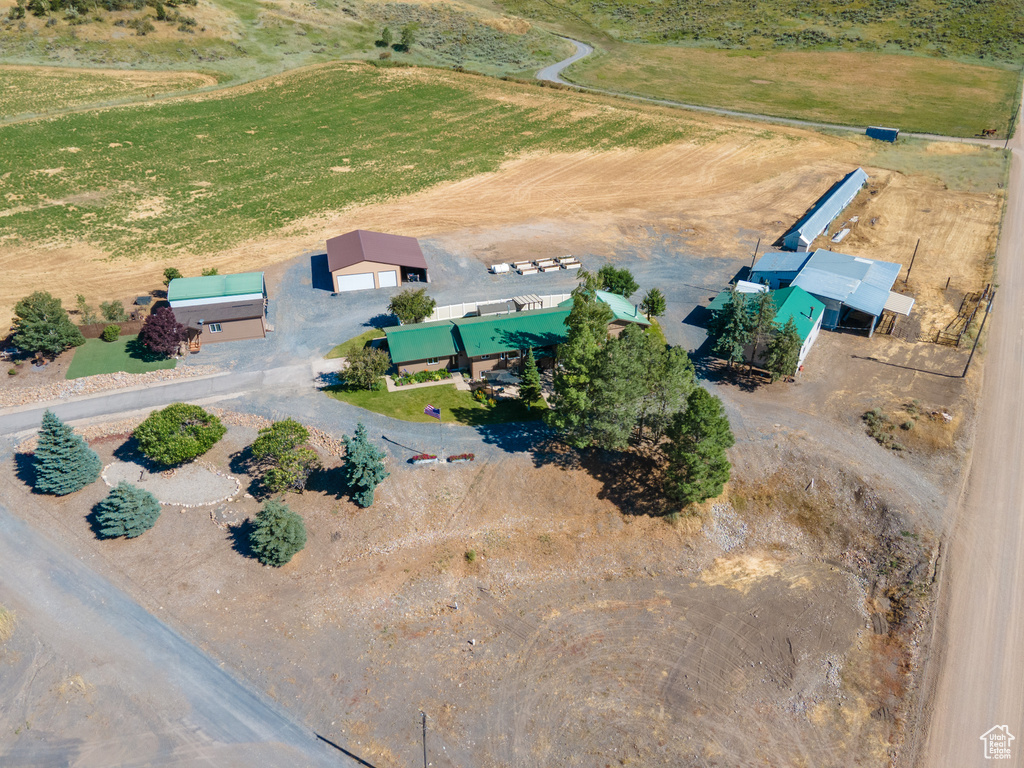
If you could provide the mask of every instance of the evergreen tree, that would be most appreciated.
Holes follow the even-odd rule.
[[[383,47],[390,47],[392,43],[393,39],[393,34],[389,28],[390,27],[385,26],[382,31],[380,40],[383,44]]]
[[[257,438],[252,444],[250,449],[265,487],[272,493],[282,493],[288,491],[304,492],[309,477],[322,466],[317,452],[305,444],[309,437],[309,432],[303,425],[291,419],[272,423],[270,427],[261,429]]]
[[[645,295],[640,305],[640,309],[646,314],[649,319],[660,317],[666,312],[667,304],[664,294],[657,288],[652,288]]]
[[[13,342],[15,347],[24,352],[41,352],[54,356],[71,347],[82,345],[86,341],[78,328],[72,323],[67,311],[62,307],[61,301],[47,292],[37,291],[19,301],[15,307],[15,314]]]
[[[647,388],[640,416],[638,438],[643,440],[645,433],[653,440],[658,441],[668,428],[675,413],[685,410],[688,397],[697,385],[694,368],[689,356],[684,350],[678,347],[662,347],[657,343],[649,354],[647,371],[644,378]]]
[[[147,317],[139,334],[139,341],[149,350],[155,354],[171,358],[179,352],[181,343],[187,338],[186,327],[177,321],[172,309],[168,307],[160,307]]]
[[[738,291],[734,284],[723,308],[713,313],[707,329],[714,340],[712,350],[731,365],[743,361],[745,347],[750,343],[753,326],[753,320],[746,296]]]
[[[647,376],[651,356],[658,353],[656,341],[639,326],[630,324],[618,337],[610,338],[604,348],[593,377],[593,398],[588,420],[588,432],[593,443],[604,449],[621,451],[625,449],[641,417],[644,398],[648,392]]]
[[[303,519],[286,505],[277,501],[268,501],[257,515],[250,536],[250,548],[262,564],[278,567],[288,564],[293,556],[304,548],[307,538]]]
[[[173,403],[163,409],[154,412],[134,430],[133,435],[142,453],[151,460],[169,466],[180,464],[193,459],[207,452],[224,436],[226,429],[216,416],[205,411],[199,406],[182,403]]]
[[[541,398],[541,381],[532,347],[527,352],[523,365],[519,387],[519,399],[529,407]]]
[[[771,291],[765,291],[756,295],[753,302],[750,338],[752,345],[751,358],[749,362],[751,371],[758,354],[759,348],[770,340],[776,330],[775,319],[777,308]]]
[[[765,361],[765,367],[769,372],[773,382],[777,381],[781,378],[794,376],[799,363],[799,357],[803,342],[797,330],[794,320],[791,316],[782,328],[778,330],[768,343]]]
[[[408,52],[415,41],[416,24],[407,24],[401,29],[400,43],[402,50]]]
[[[587,427],[594,391],[593,377],[608,335],[608,325],[614,316],[610,307],[595,296],[600,284],[596,275],[585,273],[580,275],[582,281],[573,292],[573,307],[565,322],[568,327],[567,341],[559,346],[551,409],[546,415],[547,423],[562,434],[564,440],[575,447],[587,447],[591,442]]]
[[[665,494],[671,500],[687,505],[720,495],[730,476],[731,466],[725,451],[735,443],[728,420],[719,399],[698,386],[689,396],[687,411],[676,414],[668,433],[670,441],[665,449],[668,461]]]
[[[45,410],[34,456],[34,463],[36,478],[35,487],[38,492],[62,496],[72,493],[96,481],[102,468],[100,459],[84,440],[50,411]]]
[[[352,500],[361,507],[367,508],[373,505],[375,488],[390,475],[385,469],[383,461],[385,454],[370,443],[364,425],[358,422],[354,438],[342,436],[347,450],[343,469],[344,475]]]
[[[129,538],[135,538],[153,527],[160,514],[160,504],[152,493],[122,481],[110,492],[108,496],[95,507],[96,520],[99,527],[99,535],[104,538],[112,538],[122,536]]]

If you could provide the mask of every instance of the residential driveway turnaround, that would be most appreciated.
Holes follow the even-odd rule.
[[[240,683],[212,659],[74,557],[0,506],[0,603],[16,614],[14,633],[0,651],[0,734],[0,766],[17,766],[204,765],[215,766],[325,766],[358,764],[320,741],[313,732],[294,723],[271,701]]]

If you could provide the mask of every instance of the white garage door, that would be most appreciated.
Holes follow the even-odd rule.
[[[398,285],[397,278],[397,271],[390,271],[388,272],[378,272],[378,278],[380,283],[380,287],[394,287]]]
[[[339,275],[337,278],[337,290],[341,292],[376,288],[375,287],[373,272],[350,275]]]

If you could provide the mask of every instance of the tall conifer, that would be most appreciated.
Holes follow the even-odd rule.
[[[359,423],[353,438],[343,436],[346,447],[344,474],[352,500],[361,507],[367,508],[373,505],[375,489],[389,474],[385,469],[383,461],[385,454],[370,443],[364,425]]]
[[[35,487],[39,492],[61,496],[75,492],[92,483],[98,478],[102,467],[100,459],[81,437],[47,409],[44,414],[34,456],[36,480]]]
[[[96,516],[100,536],[107,538],[119,537],[134,538],[152,528],[160,514],[160,505],[153,494],[126,482],[120,482],[96,508]]]

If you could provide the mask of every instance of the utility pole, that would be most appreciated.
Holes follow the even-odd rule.
[[[994,300],[995,292],[994,290],[986,307],[986,312],[976,337],[970,354],[961,377],[961,378],[965,378],[977,347]]]
[[[426,717],[425,713],[422,709],[420,712],[422,724],[422,736],[423,758],[423,764],[424,768],[428,766],[427,760],[426,737]]]
[[[906,286],[912,269],[918,248],[920,244],[920,238],[918,238],[911,261],[910,265],[909,265],[907,274],[904,281],[904,285]]]
[[[759,249],[760,240],[761,238],[759,237],[755,246],[755,250],[752,259],[751,266],[751,270],[753,270],[754,264],[756,260],[757,253]]]

